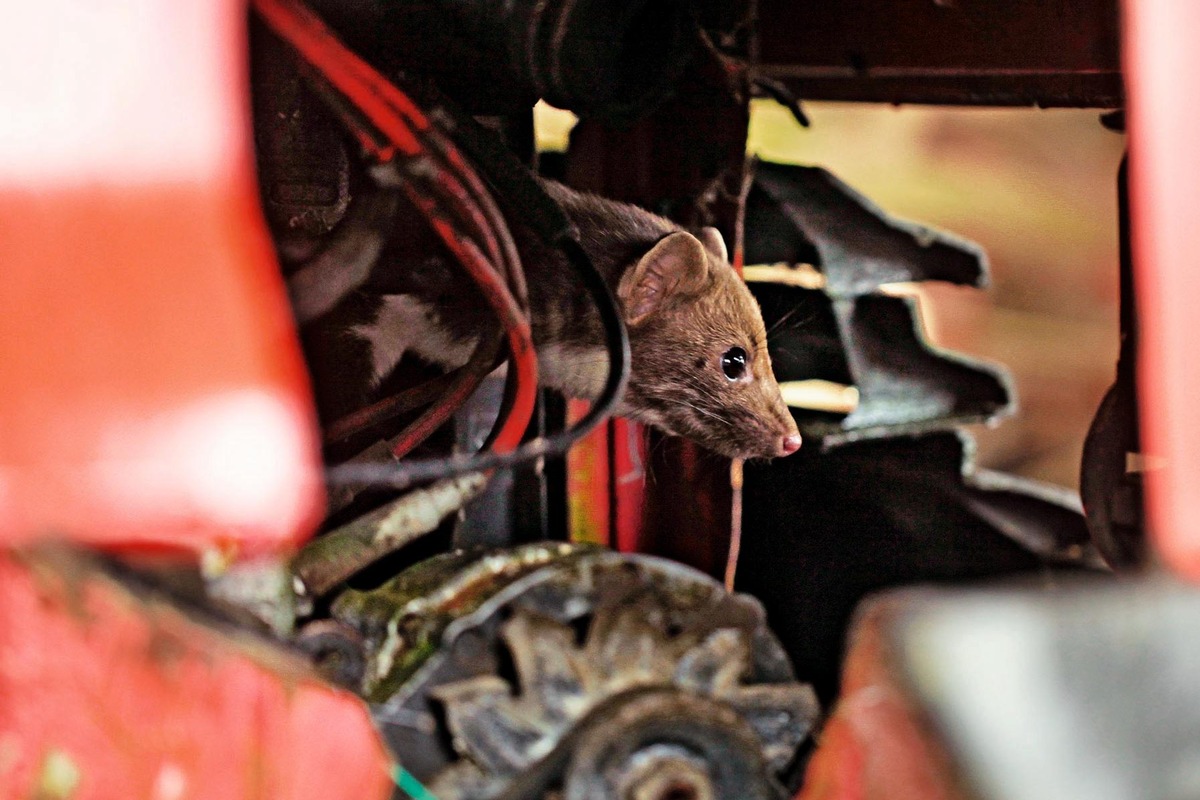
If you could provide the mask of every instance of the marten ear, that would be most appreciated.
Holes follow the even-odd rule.
[[[698,237],[701,243],[714,255],[724,262],[729,262],[729,254],[724,240],[719,230],[713,227],[703,227],[698,233]]]
[[[661,240],[621,277],[617,292],[624,307],[627,324],[635,325],[673,298],[697,293],[703,289],[708,277],[708,265],[704,247],[697,238],[686,232],[675,232]]]

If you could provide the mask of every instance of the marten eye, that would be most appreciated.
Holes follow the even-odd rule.
[[[722,369],[726,377],[731,381],[736,381],[741,379],[746,375],[747,361],[747,355],[744,349],[740,347],[733,347],[728,350],[722,355],[721,362]]]

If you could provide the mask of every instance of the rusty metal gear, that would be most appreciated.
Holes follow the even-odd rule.
[[[706,633],[692,631],[670,634],[661,597],[642,595],[636,602],[598,608],[580,644],[575,627],[525,610],[518,611],[501,629],[502,640],[516,668],[515,682],[496,675],[486,675],[438,687],[430,694],[443,705],[454,748],[463,760],[434,781],[433,790],[440,797],[459,797],[456,786],[495,783],[495,776],[514,775],[533,766],[584,721],[593,726],[616,717],[635,727],[643,721],[611,701],[655,687],[671,688],[654,708],[655,731],[667,741],[702,739],[708,746],[691,745],[683,749],[703,766],[713,768],[722,761],[744,765],[747,736],[756,744],[758,770],[743,765],[741,771],[765,787],[769,770],[782,771],[809,730],[818,708],[810,688],[794,683],[747,686],[741,682],[750,665],[750,643],[742,630],[725,628]],[[701,703],[721,713],[663,716],[661,706]],[[566,798],[626,797],[626,793],[595,794],[594,787],[607,784],[593,775],[587,793],[567,791]],[[726,780],[730,790],[748,791],[747,782]],[[770,797],[762,791],[748,794],[720,794],[713,797]],[[577,775],[598,770],[576,767],[576,785],[584,780]],[[632,759],[633,750],[621,759]]]
[[[344,618],[354,617],[368,641],[379,641],[388,663],[403,665],[403,677],[380,678],[374,697],[376,718],[397,753],[409,753],[408,765],[441,800],[510,800],[547,797],[560,790],[565,800],[654,800],[671,797],[753,800],[786,796],[780,780],[814,726],[820,709],[810,687],[796,682],[783,651],[766,626],[762,606],[747,596],[730,594],[708,576],[663,559],[583,548],[537,546],[490,554],[470,562],[452,555],[438,581],[419,580],[423,597],[397,604],[381,602],[387,586],[337,606]],[[620,747],[608,747],[614,730],[625,730]],[[416,662],[409,657],[419,647],[426,654]],[[380,675],[378,662],[367,670]]]

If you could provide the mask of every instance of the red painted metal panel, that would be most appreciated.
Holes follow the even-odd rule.
[[[646,477],[646,430],[636,422],[615,417],[587,436],[568,453],[568,497],[570,536],[572,541],[599,544],[625,552],[639,552]],[[582,417],[588,407],[585,401],[571,400],[568,404],[568,419],[573,422]]]
[[[1200,580],[1200,360],[1197,356],[1197,308],[1200,303],[1200,270],[1196,264],[1200,248],[1200,75],[1200,4],[1175,0],[1128,0],[1124,3],[1125,59],[1129,104],[1132,239],[1139,310],[1143,446],[1152,463],[1164,465],[1147,473],[1147,511],[1155,545],[1169,567],[1190,578]]]
[[[908,607],[919,607],[923,590],[904,590],[876,597],[860,606],[849,636],[839,699],[821,734],[821,743],[808,764],[805,781],[795,800],[963,800],[949,758],[914,701],[908,695],[901,667],[890,645],[888,631]]]
[[[390,792],[389,761],[361,700],[322,684],[298,661],[264,641],[196,621],[162,599],[135,594],[79,556],[45,551],[30,556],[0,552],[0,799],[37,797],[104,798],[315,800],[387,798]]]
[[[604,423],[577,443],[567,454],[567,481],[569,534],[572,541],[610,546],[614,545],[609,516],[612,486],[609,456],[610,426]],[[589,406],[584,400],[568,400],[567,419],[572,423],[582,418]]]
[[[256,552],[291,545],[308,532],[320,505],[318,448],[306,380],[281,281],[260,216],[253,179],[244,69],[246,8],[240,0],[135,0],[116,4],[46,0],[9,8],[0,31],[0,233],[0,420],[0,538],[15,542],[52,533],[106,546],[201,549],[218,543]]]
[[[644,427],[630,420],[614,418],[610,424],[613,447],[613,461],[612,478],[614,482],[613,491],[616,505],[613,517],[616,529],[613,535],[613,547],[622,552],[638,552],[639,548],[646,481],[646,449],[647,439]]]

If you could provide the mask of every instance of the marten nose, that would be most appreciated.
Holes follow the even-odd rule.
[[[800,449],[802,442],[801,436],[797,433],[793,433],[782,437],[779,446],[778,455],[781,457],[790,455]]]

